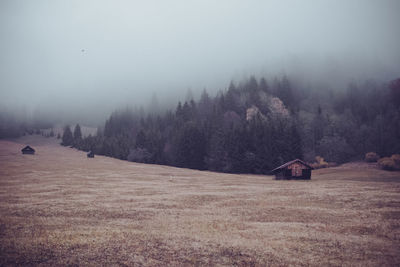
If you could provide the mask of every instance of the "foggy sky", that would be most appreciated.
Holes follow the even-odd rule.
[[[209,0],[131,1],[115,0],[111,1],[15,0],[0,0],[0,106],[5,107],[22,107],[26,105],[29,111],[38,107],[63,114],[67,110],[81,111],[84,107],[92,113],[111,110],[118,105],[129,104],[148,104],[153,92],[157,93],[160,102],[176,99],[178,94],[184,94],[189,87],[195,92],[207,88],[210,92],[227,87],[231,79],[238,81],[253,74],[268,77],[285,73],[305,80],[334,79],[345,81],[369,78],[380,80],[393,79],[400,76],[400,1],[350,0],[269,1],[265,0]]]

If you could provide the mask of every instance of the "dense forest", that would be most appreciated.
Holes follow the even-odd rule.
[[[364,157],[365,153],[372,151],[384,156],[400,152],[400,78],[383,85],[369,80],[361,84],[351,83],[346,90],[321,90],[296,87],[287,76],[267,81],[264,77],[258,80],[254,77],[237,84],[231,82],[228,89],[212,97],[204,90],[198,100],[188,99],[183,103],[179,102],[175,110],[170,110],[163,113],[156,108],[146,114],[142,110],[127,109],[113,112],[97,135],[82,138],[81,134],[66,128],[68,139],[64,144],[86,151],[92,150],[94,153],[136,162],[161,164],[205,170],[240,173],[267,173],[273,168],[287,161],[298,158],[311,162],[318,156],[322,156],[326,161],[340,163]]]

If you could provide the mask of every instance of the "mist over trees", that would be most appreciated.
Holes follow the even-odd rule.
[[[40,132],[40,129],[49,128],[53,127],[51,123],[45,120],[41,120],[37,118],[28,118],[25,114],[21,114],[22,112],[17,112],[13,111],[13,112],[4,109],[0,109],[0,138],[12,138],[19,137],[26,134],[32,134]]]
[[[105,123],[104,128],[99,130],[97,135],[79,139],[74,145],[78,148],[87,151],[91,150],[98,154],[138,162],[170,165],[195,169],[242,173],[267,173],[274,167],[295,158],[304,159],[311,162],[318,155],[331,162],[341,163],[351,160],[363,158],[366,152],[373,151],[383,156],[398,153],[400,149],[400,78],[383,85],[369,80],[362,83],[350,83],[346,91],[322,90],[297,86],[288,76],[270,79],[252,77],[237,84],[231,82],[227,90],[219,92],[216,96],[212,97],[204,90],[198,100],[194,100],[192,96],[187,97],[184,103],[179,102],[174,110],[170,110],[163,113],[157,108],[158,102],[156,95],[152,100],[153,111],[146,114],[141,110],[126,109],[114,112]]]

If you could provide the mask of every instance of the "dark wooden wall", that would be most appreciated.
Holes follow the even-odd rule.
[[[290,169],[286,169],[286,168],[275,174],[275,178],[278,180],[287,179],[311,179],[311,169],[303,169],[302,172],[302,176],[292,176],[292,172]]]

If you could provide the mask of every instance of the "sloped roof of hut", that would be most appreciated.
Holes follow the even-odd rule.
[[[22,153],[24,151],[30,151],[35,152],[35,150],[33,148],[28,145],[22,149],[21,148]]]
[[[285,168],[294,163],[298,162],[307,167],[311,169],[315,169],[314,168],[310,166],[310,165],[299,159],[295,159],[295,160],[290,161],[276,168],[271,171],[273,173],[280,170]]]

